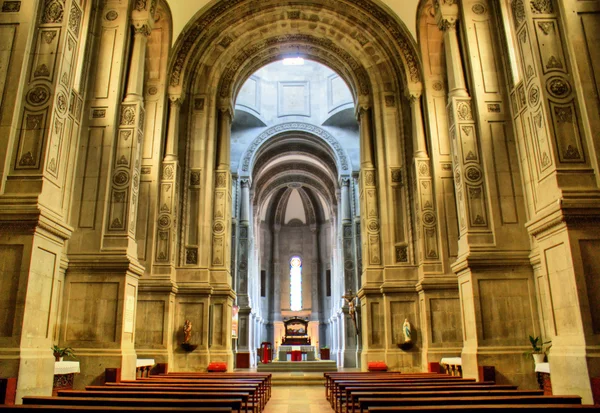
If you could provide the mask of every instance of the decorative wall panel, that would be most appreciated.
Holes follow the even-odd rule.
[[[22,272],[21,268],[23,251],[23,245],[0,245],[0,285],[3,285],[0,289],[0,337],[11,337],[13,334],[13,329],[16,319],[17,301]]]
[[[119,282],[72,282],[68,286],[68,303],[66,311],[65,334],[65,339],[70,342],[84,342],[111,343],[117,340],[117,322],[119,298]],[[95,302],[93,306],[89,305],[90,301]]]

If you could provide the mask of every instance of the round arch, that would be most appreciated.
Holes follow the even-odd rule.
[[[249,175],[253,168],[258,153],[274,138],[280,136],[285,133],[304,132],[322,139],[330,148],[335,157],[338,174],[349,174],[352,170],[351,159],[336,138],[325,130],[317,126],[311,124],[299,122],[290,122],[273,126],[263,132],[255,138],[241,158],[240,167],[238,173],[241,176]]]

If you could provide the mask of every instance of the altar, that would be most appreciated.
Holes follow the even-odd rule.
[[[315,346],[309,345],[281,345],[278,350],[278,361],[315,361]]]

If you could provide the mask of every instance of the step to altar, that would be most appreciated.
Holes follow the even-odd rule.
[[[271,382],[274,387],[279,386],[322,386],[326,383],[322,372],[272,372]]]
[[[256,369],[257,372],[288,372],[292,373],[299,372],[333,372],[337,371],[336,362],[331,360],[323,360],[319,361],[297,361],[292,362],[282,361],[277,361],[265,364],[259,363]]]

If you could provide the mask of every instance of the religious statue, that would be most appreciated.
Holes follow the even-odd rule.
[[[184,339],[183,343],[185,344],[189,344],[191,337],[192,324],[190,320],[185,320],[184,326],[183,327],[184,335]]]
[[[408,319],[405,319],[403,326],[404,341],[405,343],[409,343],[412,341],[411,334],[411,329],[410,324],[408,321]]]
[[[342,296],[346,301],[348,305],[349,313],[350,318],[352,319],[355,327],[356,334],[358,335],[359,333],[358,325],[356,315],[356,307],[355,300],[357,297],[353,294],[351,290],[348,290],[346,294]]]

